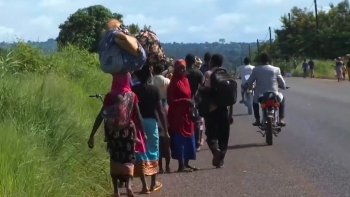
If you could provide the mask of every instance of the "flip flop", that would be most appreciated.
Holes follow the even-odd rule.
[[[195,166],[188,165],[190,166],[187,166],[185,167],[194,171],[198,171],[200,169],[195,167]]]
[[[150,194],[151,193],[149,189],[143,189],[143,190],[138,193],[140,194]]]
[[[189,168],[183,168],[185,169],[178,170],[176,171],[180,173],[183,172],[193,172],[193,170]]]
[[[163,186],[160,182],[156,182],[156,185],[149,190],[152,191],[152,192],[160,190]]]

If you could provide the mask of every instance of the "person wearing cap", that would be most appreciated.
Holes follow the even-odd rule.
[[[199,169],[188,164],[190,160],[196,160],[195,137],[193,123],[190,117],[190,109],[194,107],[194,103],[192,99],[190,84],[186,74],[186,63],[184,59],[180,59],[175,62],[173,76],[168,87],[167,95],[167,99],[169,107],[168,112],[168,119],[170,130],[169,128],[171,139],[171,154],[173,159],[178,160],[178,172],[191,171],[195,171]]]
[[[203,83],[204,81],[204,77],[202,73],[198,70],[194,68],[196,61],[195,57],[193,54],[189,54],[185,56],[186,66],[186,72],[188,80],[190,85],[191,93],[191,98],[195,98],[194,97],[197,92],[199,88]],[[195,131],[196,147],[197,151],[200,151],[200,147],[202,142],[202,137],[200,126],[201,128],[201,119],[198,115],[195,119],[195,128],[194,126]]]

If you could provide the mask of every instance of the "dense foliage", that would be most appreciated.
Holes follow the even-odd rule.
[[[323,10],[318,7],[318,28],[317,30],[316,16],[314,11],[314,7],[308,8],[303,8],[293,7],[290,11],[290,20],[288,14],[281,17],[282,27],[275,30],[275,34],[276,38],[271,47],[272,54],[277,58],[281,58],[286,59],[290,56],[326,59],[333,59],[339,56],[343,56],[349,53],[350,41],[350,6],[348,0],[344,0],[335,5],[330,3],[330,9],[326,10]],[[262,46],[262,50],[270,51],[270,46],[267,44]]]

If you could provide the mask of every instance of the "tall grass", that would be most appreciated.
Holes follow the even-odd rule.
[[[313,60],[315,63],[315,67],[314,74],[316,78],[325,78],[330,79],[334,78],[335,80],[335,68],[334,70],[335,63],[334,61],[326,60]],[[294,62],[292,61],[288,62],[284,61],[278,61],[274,63],[274,66],[277,66],[281,68],[281,72],[284,74],[285,73],[292,73],[293,78],[294,77],[303,77],[302,60],[298,60],[296,68],[294,68]]]
[[[101,105],[100,101],[89,98],[89,94],[106,92],[110,86],[110,77],[99,70],[97,57],[69,46],[59,52],[49,55],[45,55],[38,49],[33,48],[25,44],[19,43],[17,49],[0,58],[0,129],[1,133],[0,142],[0,196],[9,197],[32,197],[95,196],[93,197],[104,196],[110,191],[108,159],[101,135],[96,138],[97,144],[96,149],[89,150],[86,143],[95,117]]]
[[[314,60],[315,64],[315,71],[314,69],[315,74],[315,78],[320,78],[335,79],[335,68],[334,70],[335,63],[334,61],[326,60]],[[292,70],[292,76],[298,77],[302,77],[303,76],[302,61],[300,61],[298,66],[296,69]]]

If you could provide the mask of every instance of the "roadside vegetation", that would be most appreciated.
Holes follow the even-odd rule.
[[[88,97],[89,94],[98,93],[106,93],[110,86],[110,77],[99,70],[97,56],[71,46],[67,46],[59,51],[45,56],[41,50],[19,42],[14,50],[1,53],[0,60],[0,129],[1,133],[0,144],[0,195],[6,197],[15,197],[19,196],[28,197],[48,196],[52,197],[73,196],[105,196],[110,189],[108,163],[108,156],[104,153],[103,137],[97,137],[98,145],[94,151],[88,149],[86,142],[95,117],[101,105],[100,101]]]

